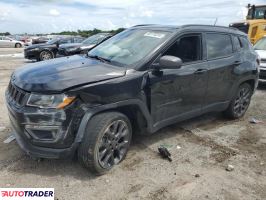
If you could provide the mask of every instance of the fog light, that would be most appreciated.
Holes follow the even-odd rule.
[[[26,125],[25,128],[28,133],[33,139],[40,140],[45,140],[43,141],[51,140],[55,140],[57,136],[59,128],[58,126],[46,126],[30,125]]]

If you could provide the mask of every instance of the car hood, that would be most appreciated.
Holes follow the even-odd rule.
[[[96,44],[82,44],[80,47],[80,49],[85,50],[89,50],[96,46]]]
[[[17,69],[13,74],[11,78],[12,83],[18,87],[22,89],[30,92],[47,93],[58,93],[73,87],[115,78],[124,76],[126,72],[126,68],[118,67],[93,59],[78,55],[74,55],[76,56],[64,57],[26,65],[26,66]]]
[[[63,44],[58,47],[62,48],[71,48],[78,47],[82,44],[80,43],[71,43],[67,44]]]
[[[266,59],[266,51],[264,50],[255,50],[260,57],[262,59]]]

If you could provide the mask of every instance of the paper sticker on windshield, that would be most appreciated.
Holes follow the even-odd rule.
[[[148,32],[144,34],[144,36],[158,38],[160,39],[164,37],[166,35],[162,33],[152,32]]]

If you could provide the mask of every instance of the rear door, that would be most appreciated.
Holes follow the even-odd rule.
[[[232,71],[235,66],[241,64],[241,58],[236,54],[234,54],[231,34],[221,33],[206,33],[205,36],[207,52],[208,68],[208,84],[207,93],[205,101],[205,107],[209,107],[217,105],[228,100],[228,95],[232,86],[233,81],[232,78]]]

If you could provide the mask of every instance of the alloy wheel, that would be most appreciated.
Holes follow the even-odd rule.
[[[249,88],[245,87],[244,87],[240,89],[234,103],[234,112],[236,115],[237,116],[242,116],[246,111],[249,105],[251,97],[251,92]]]
[[[109,169],[114,165],[119,163],[124,157],[126,153],[129,146],[130,135],[129,128],[126,122],[122,120],[116,120],[111,123],[105,130],[102,138],[101,139],[98,150],[98,161],[100,165],[104,168]]]
[[[47,60],[52,59],[52,54],[50,52],[44,51],[42,52],[40,58],[41,56],[41,60]]]

